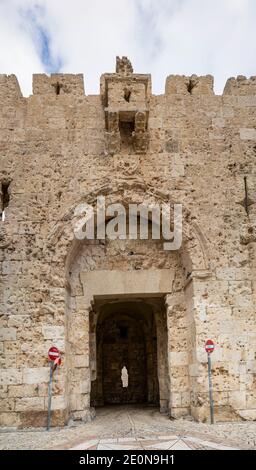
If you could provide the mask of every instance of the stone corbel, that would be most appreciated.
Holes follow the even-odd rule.
[[[112,155],[119,152],[121,147],[121,140],[119,126],[119,114],[120,113],[111,111],[107,113],[107,131],[105,132],[106,140],[107,153]]]

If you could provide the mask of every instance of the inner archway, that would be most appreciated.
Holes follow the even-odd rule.
[[[96,380],[92,382],[91,397],[91,406],[98,406],[120,404],[144,404],[159,405],[159,383],[157,363],[157,330],[153,308],[146,302],[130,300],[131,301],[114,301],[103,304],[99,310],[96,332],[97,356],[97,375]]]

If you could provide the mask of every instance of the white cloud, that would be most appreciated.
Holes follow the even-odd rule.
[[[137,72],[152,73],[154,93],[163,93],[165,79],[168,74],[214,74],[216,92],[221,93],[227,78],[238,74],[251,75],[256,74],[254,62],[256,55],[256,1],[250,0],[154,0],[0,0],[0,73],[14,73],[18,76],[24,95],[31,93],[32,73],[44,72],[61,61],[60,72],[84,73],[86,93],[99,93],[99,78],[101,73],[114,71],[116,55],[128,55]],[[44,49],[44,58],[39,42],[42,37],[49,40],[49,50]],[[49,51],[51,64],[47,68],[46,57]],[[34,11],[34,19],[30,16]]]

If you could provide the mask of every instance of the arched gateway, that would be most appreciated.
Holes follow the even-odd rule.
[[[84,202],[95,206],[98,195],[106,196],[106,204],[122,203],[127,208],[133,203],[151,205],[171,202],[171,195],[161,193],[149,185],[136,184],[118,184],[111,189],[105,187],[83,196],[59,221],[52,229],[48,239],[47,250],[54,252],[53,257],[64,269],[53,275],[65,278],[67,322],[66,326],[67,402],[70,417],[89,419],[94,407],[106,404],[145,403],[159,406],[160,410],[176,417],[192,413],[198,418],[195,402],[199,385],[196,375],[190,373],[191,365],[195,371],[199,364],[196,358],[196,341],[197,318],[195,306],[197,302],[195,288],[197,283],[201,285],[211,277],[206,243],[201,232],[187,211],[183,209],[183,241],[180,250],[174,251],[163,250],[163,240],[118,240],[77,240],[73,235],[75,207]],[[122,387],[121,373],[125,365],[128,375],[128,387]]]

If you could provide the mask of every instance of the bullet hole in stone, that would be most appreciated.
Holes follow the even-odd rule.
[[[248,229],[248,233],[252,234],[253,232],[253,227],[249,227]]]
[[[134,255],[134,253],[135,252],[131,251],[127,254],[130,256]]]

